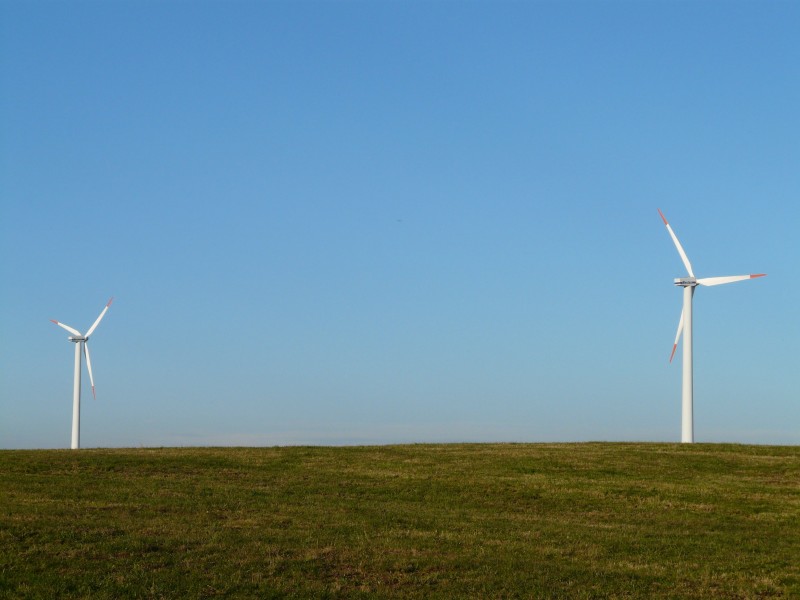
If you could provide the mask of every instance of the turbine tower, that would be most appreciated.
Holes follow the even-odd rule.
[[[80,445],[80,405],[81,383],[81,351],[85,354],[87,367],[93,395],[96,398],[88,346],[88,340],[99,324],[113,301],[112,297],[85,335],[73,328],[61,322],[51,319],[51,321],[73,335],[67,339],[75,344],[74,382],[73,393],[73,411],[72,426],[71,449],[78,449]]]
[[[690,443],[694,442],[693,413],[693,368],[692,345],[692,300],[696,286],[712,286],[761,277],[766,274],[757,274],[704,278],[696,278],[688,258],[684,250],[663,213],[657,209],[675,245],[683,263],[688,272],[688,277],[674,279],[675,286],[683,287],[683,307],[670,359],[671,363],[682,333],[683,333],[683,368],[682,391],[682,428],[681,443]]]

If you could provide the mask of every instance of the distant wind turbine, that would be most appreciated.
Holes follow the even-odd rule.
[[[667,229],[688,272],[688,277],[674,279],[675,286],[684,287],[683,296],[683,307],[670,359],[671,363],[682,333],[683,333],[683,369],[682,392],[682,432],[681,439],[682,443],[690,443],[694,442],[693,417],[693,368],[692,345],[692,302],[694,289],[697,285],[706,286],[712,286],[761,277],[766,274],[757,274],[704,278],[696,278],[688,258],[684,250],[663,213],[657,209]]]
[[[85,355],[93,395],[96,399],[89,351],[87,342],[105,315],[113,300],[113,296],[84,336],[78,330],[58,321],[51,319],[52,322],[61,327],[73,335],[67,339],[76,344],[75,349],[74,381],[73,396],[73,411],[72,428],[71,449],[78,449],[80,445],[80,405],[81,383],[81,349]]]

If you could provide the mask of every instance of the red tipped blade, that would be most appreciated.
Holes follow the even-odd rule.
[[[681,314],[673,347],[672,352],[670,358],[670,364],[672,361],[679,341],[681,336],[684,324],[683,313],[682,309]]]
[[[113,300],[113,297],[112,297],[102,311],[90,328],[87,332],[86,335],[87,338],[90,337],[99,324],[102,319],[105,315]]]
[[[683,248],[678,239],[667,220],[659,208],[658,211],[677,250],[683,263],[691,277],[694,277],[693,269],[687,256]]]
[[[86,359],[86,363],[92,389],[93,395],[96,398],[94,387],[92,368],[89,350],[88,349],[88,344],[84,341],[83,346],[84,354]]]
[[[722,277],[714,277],[697,279],[697,284],[704,286],[713,286],[742,281],[765,276],[765,274],[754,274],[752,275],[726,276]]]
[[[78,337],[82,337],[81,333],[75,329],[63,323],[59,322],[56,320],[50,319],[50,321],[69,332]]]

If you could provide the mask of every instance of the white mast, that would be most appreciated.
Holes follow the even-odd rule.
[[[73,405],[72,426],[71,449],[78,449],[80,446],[80,403],[81,381],[81,346],[82,342],[75,342],[74,386],[73,387]]]
[[[694,442],[693,413],[693,368],[692,345],[692,301],[695,285],[685,285],[683,292],[683,300],[684,304],[683,315],[684,322],[683,353],[682,401],[682,428],[681,443],[690,443]]]

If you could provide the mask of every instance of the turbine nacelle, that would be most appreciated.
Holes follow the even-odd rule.
[[[689,287],[689,286],[693,287],[698,285],[697,279],[694,277],[686,277],[682,278],[678,278],[674,279],[674,285],[684,287]]]
[[[88,341],[89,337],[80,337],[70,336],[69,335],[68,340],[74,343],[84,342]]]

